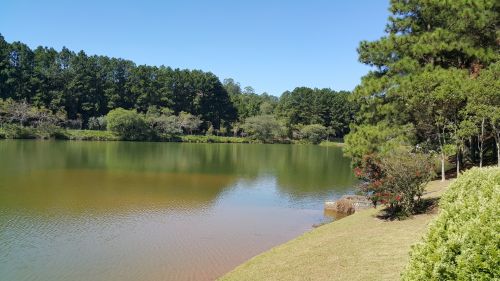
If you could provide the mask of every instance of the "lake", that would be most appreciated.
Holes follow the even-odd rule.
[[[146,142],[94,142],[6,140],[0,142],[0,280],[213,280],[249,258],[312,229],[312,225],[333,219],[323,211],[323,202],[352,192],[355,180],[350,167],[350,160],[343,157],[340,148],[303,145],[150,143]]]

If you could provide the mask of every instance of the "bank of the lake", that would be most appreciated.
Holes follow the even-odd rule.
[[[418,215],[404,221],[386,221],[375,218],[381,209],[370,209],[353,214],[345,218],[320,227],[302,235],[295,239],[274,248],[249,260],[221,278],[220,280],[399,280],[400,274],[408,260],[410,247],[420,239],[426,230],[428,224],[435,215],[434,213]],[[442,182],[434,181],[429,184],[426,190],[426,197],[439,197],[451,181]]]
[[[43,132],[39,132],[35,129],[26,127],[22,132],[12,132],[0,127],[0,139],[49,139],[68,140],[91,141],[119,141],[124,140],[112,132],[103,130],[86,130],[68,129],[60,130],[48,136]],[[178,135],[176,136],[165,136],[153,141],[164,142],[174,142],[197,143],[263,143],[261,141],[246,137],[238,136],[197,135]],[[334,141],[324,141],[318,144],[321,146],[328,147],[343,147],[343,139],[337,139]],[[303,140],[287,140],[285,139],[268,143],[291,144],[311,144],[307,141]],[[145,141],[152,141],[150,140],[142,140]]]

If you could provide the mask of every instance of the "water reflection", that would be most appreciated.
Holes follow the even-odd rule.
[[[196,144],[163,143],[35,141],[0,141],[0,273],[9,280],[208,280],[216,277],[261,251],[292,238],[329,216],[322,211],[323,200],[351,191],[354,181],[348,159],[342,157],[341,149],[304,145]]]

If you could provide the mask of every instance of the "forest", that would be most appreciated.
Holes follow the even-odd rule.
[[[137,65],[129,60],[87,54],[83,51],[75,52],[63,47],[61,51],[41,46],[33,50],[21,42],[8,43],[0,35],[0,118],[5,136],[23,138],[27,137],[40,138],[63,136],[62,128],[72,129],[111,130],[123,139],[134,140],[169,139],[177,135],[189,134],[227,136],[245,136],[264,142],[280,142],[295,139],[303,139],[317,142],[330,137],[342,138],[349,130],[349,124],[353,119],[355,106],[348,100],[349,92],[338,92],[328,89],[315,89],[300,87],[286,92],[279,98],[266,93],[258,94],[249,86],[242,88],[239,83],[230,78],[222,80],[212,73],[199,70],[175,69],[164,66]],[[110,119],[105,117],[111,113]]]

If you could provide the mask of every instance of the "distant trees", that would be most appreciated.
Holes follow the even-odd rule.
[[[38,47],[33,51],[26,45],[19,42],[8,44],[0,34],[0,98],[5,99],[23,100],[37,107],[44,107],[53,111],[64,110],[70,120],[82,120],[83,127],[87,128],[90,118],[106,115],[110,110],[117,108],[134,109],[144,114],[150,106],[167,107],[172,109],[176,115],[182,111],[201,117],[206,122],[210,122],[218,129],[222,121],[231,122],[237,120],[237,114],[227,92],[220,81],[214,74],[197,70],[192,71],[142,65],[138,67],[131,61],[100,56],[89,56],[83,51],[76,53],[64,48],[59,53],[52,48]]]
[[[306,125],[319,124],[331,130],[329,130],[335,137],[342,138],[349,130],[349,125],[353,120],[355,110],[355,105],[348,100],[349,92],[336,92],[329,89],[313,89],[305,87],[299,87],[290,92],[283,93],[276,108],[276,113],[278,117],[283,118],[285,122],[292,132],[300,130],[300,125]]]
[[[327,134],[327,128],[322,125],[318,124],[310,124],[312,125],[307,125],[302,128],[301,128],[300,132],[301,138],[305,139],[309,141],[314,144],[318,144],[319,143],[324,139],[326,138]]]
[[[272,115],[262,115],[250,117],[246,119],[242,126],[244,132],[248,134],[248,136],[254,139],[264,142],[272,143],[277,139],[282,138],[284,131],[283,127],[276,118]]]
[[[349,93],[323,89],[297,88],[291,92],[287,91],[279,98],[266,93],[258,94],[249,85],[243,88],[230,77],[221,83],[218,77],[211,73],[198,70],[183,70],[162,66],[137,65],[131,61],[103,56],[87,55],[84,51],[74,52],[66,48],[59,51],[45,47],[37,47],[34,51],[21,42],[7,43],[0,34],[0,99],[17,101],[16,106],[17,111],[10,114],[21,124],[27,123],[28,113],[27,108],[49,111],[53,114],[65,114],[63,128],[102,130],[108,128],[126,139],[154,139],[183,134],[247,135],[265,142],[304,138],[315,143],[329,137],[341,138],[347,133],[356,108],[348,99]],[[132,118],[128,124],[125,118]]]
[[[121,137],[126,140],[141,140],[148,139],[149,132],[147,124],[143,116],[135,110],[128,110],[121,108],[111,110],[106,116],[107,122],[107,129],[115,133]]]

